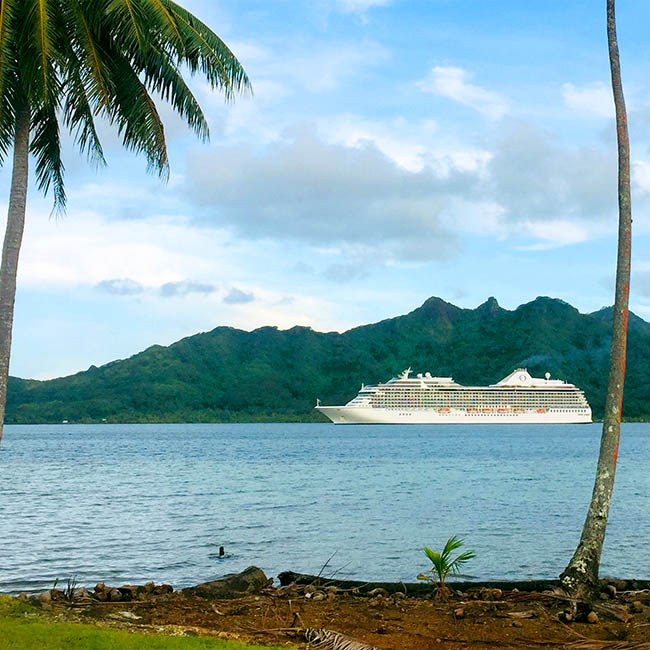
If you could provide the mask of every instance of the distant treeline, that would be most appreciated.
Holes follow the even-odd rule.
[[[611,308],[584,315],[562,300],[541,297],[512,311],[502,309],[493,298],[474,310],[460,308],[434,297],[409,314],[339,333],[320,333],[301,326],[282,331],[270,326],[248,332],[226,327],[188,337],[166,347],[154,346],[128,359],[114,362],[66,377],[45,381],[10,378],[6,423],[106,422],[211,422],[326,421],[312,409],[318,396],[324,404],[344,404],[357,394],[361,383],[383,382],[410,365],[415,372],[429,371],[438,376],[452,376],[461,384],[483,385],[496,382],[517,367],[526,367],[536,377],[548,372],[554,377],[574,383],[584,390],[597,418],[603,417],[612,313]],[[650,419],[650,324],[631,314],[624,416],[631,419]]]

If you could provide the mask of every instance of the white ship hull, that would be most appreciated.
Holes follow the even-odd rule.
[[[454,409],[445,410],[429,409],[394,409],[350,406],[317,406],[316,410],[320,411],[335,424],[504,424],[551,424],[592,423],[591,408],[570,410],[549,408],[542,413],[535,409],[520,411],[510,411],[500,412],[496,410],[491,411]]]

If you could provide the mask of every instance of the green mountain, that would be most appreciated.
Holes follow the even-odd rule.
[[[71,376],[45,381],[10,378],[6,423],[28,423],[96,421],[123,422],[169,421],[294,421],[325,420],[312,410],[317,396],[326,404],[343,404],[356,395],[361,382],[374,383],[388,379],[410,365],[414,371],[431,371],[434,375],[453,376],[459,383],[481,385],[497,382],[516,367],[527,367],[533,375],[542,376],[546,371],[583,388],[597,418],[603,416],[612,312],[610,308],[584,315],[562,300],[540,297],[511,311],[502,309],[493,297],[474,310],[462,309],[435,297],[408,314],[340,333],[320,333],[301,326],[282,331],[270,326],[247,332],[224,326],[183,339],[167,347],[155,345],[128,359],[112,362]],[[650,419],[650,324],[631,314],[629,329],[628,359],[624,417]]]

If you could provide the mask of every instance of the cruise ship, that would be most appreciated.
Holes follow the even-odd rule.
[[[591,409],[582,391],[574,385],[555,379],[547,372],[544,378],[537,378],[530,375],[527,369],[519,368],[497,383],[487,386],[462,386],[449,377],[434,377],[429,372],[412,375],[411,367],[387,382],[374,385],[362,385],[359,394],[344,406],[322,406],[318,400],[315,408],[336,424],[423,424],[550,423],[588,423],[592,421]]]

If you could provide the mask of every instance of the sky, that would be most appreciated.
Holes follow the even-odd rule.
[[[198,77],[189,81],[210,124],[211,142],[200,143],[163,103],[172,175],[166,184],[146,173],[146,161],[124,150],[111,125],[99,125],[108,165],[96,170],[75,152],[70,136],[65,139],[67,210],[63,217],[51,217],[52,197],[39,195],[32,178],[20,265],[10,374],[39,379],[67,375],[223,325],[249,330],[268,325],[338,331],[407,313],[434,295],[463,308],[474,308],[493,295],[508,310],[542,295],[563,299],[585,313],[613,303],[617,219],[616,148],[605,26],[605,0],[525,2],[509,0],[185,0],[182,4],[209,25],[231,48],[250,76],[254,93],[228,102]],[[631,310],[650,321],[650,4],[645,0],[619,0],[617,20],[622,72],[630,123],[633,187],[633,244]],[[6,163],[0,171],[0,214],[6,215],[11,169]]]

